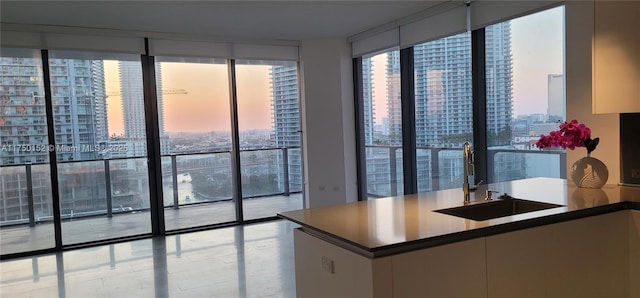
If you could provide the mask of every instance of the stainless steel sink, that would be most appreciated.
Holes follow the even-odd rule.
[[[497,200],[445,209],[433,210],[436,212],[465,218],[480,221],[508,216],[535,211],[559,207],[563,207],[561,205],[539,202],[513,198],[506,198]]]

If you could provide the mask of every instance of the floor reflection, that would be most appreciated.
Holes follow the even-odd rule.
[[[295,297],[293,242],[292,230],[297,226],[287,221],[271,222],[140,240],[6,261],[0,263],[0,292],[3,297],[290,297]]]

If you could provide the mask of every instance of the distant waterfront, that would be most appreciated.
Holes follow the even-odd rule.
[[[211,202],[205,198],[199,197],[193,190],[192,179],[189,173],[178,174],[178,197],[179,205],[190,204],[202,202]],[[163,192],[165,196],[163,201],[165,206],[169,206],[173,205],[173,193],[172,180],[171,176],[163,176]]]

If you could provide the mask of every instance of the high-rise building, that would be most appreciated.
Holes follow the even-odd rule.
[[[27,219],[29,200],[24,188],[27,182],[32,184],[32,199],[34,203],[34,211],[37,218],[52,216],[51,193],[47,164],[40,164],[48,161],[49,145],[48,135],[41,59],[34,57],[26,57],[17,50],[14,56],[12,51],[4,51],[0,63],[0,142],[4,147],[0,151],[0,165],[28,165],[15,167],[3,167],[0,177],[0,189],[3,202],[0,212],[0,221]],[[108,135],[104,67],[103,60],[72,59],[62,52],[53,52],[49,63],[56,155],[57,161],[77,161],[98,159],[100,152],[95,146],[106,142]],[[95,203],[104,205],[97,191],[99,187],[83,182],[75,183],[83,179],[91,179],[97,175],[87,175],[85,163],[59,163],[59,184],[61,212],[64,214],[85,209],[95,210]]]
[[[373,99],[373,88],[372,84],[373,68],[373,62],[371,58],[363,58],[362,72],[363,78],[362,80],[363,84],[363,100],[364,112],[362,116],[364,123],[364,135],[365,145],[372,145],[374,137],[374,125],[375,109],[375,105]]]
[[[276,147],[300,147],[300,126],[299,103],[297,71],[297,67],[293,66],[272,66],[270,70],[270,75],[272,83],[271,87],[273,122]]]
[[[473,123],[472,112],[471,47],[470,33],[467,32],[414,46],[414,53],[416,113],[416,146],[459,147],[466,140],[470,141]],[[509,132],[512,115],[512,75],[511,34],[510,23],[506,22],[485,28],[487,78],[486,76],[487,124],[487,133],[497,135],[501,132]],[[389,111],[390,115],[398,112]],[[490,137],[490,141],[496,142]]]
[[[432,190],[432,179],[439,179],[439,189],[458,185],[462,174],[462,156],[460,152],[443,150],[432,148],[460,148],[465,141],[472,141],[473,133],[473,111],[471,57],[471,37],[469,32],[413,46],[415,97],[415,131],[417,151],[416,153],[419,191]],[[488,142],[490,146],[509,146],[511,139],[512,101],[512,75],[511,30],[510,23],[506,22],[485,28],[487,77],[486,86]],[[387,99],[386,114],[388,121],[388,145],[402,145],[402,118],[400,94],[400,68],[399,50],[386,53],[386,74]],[[392,177],[396,171],[392,171],[391,154],[367,148],[367,174],[370,191],[383,190],[382,196],[389,190],[388,185],[402,180],[402,176]],[[497,159],[494,166],[501,169],[523,160],[519,155],[509,160]],[[374,75],[372,70],[363,62],[363,77],[364,85],[370,84]],[[431,177],[436,166],[438,173]],[[430,154],[439,154],[433,159]],[[381,164],[384,159],[387,165]],[[508,175],[516,175],[510,171]],[[401,193],[400,185],[397,193]],[[438,164],[432,164],[437,160]]]
[[[108,123],[107,98],[105,84],[105,75],[104,62],[100,60],[95,60],[91,62],[92,64],[92,88],[92,92],[95,98],[95,114],[96,136],[97,141],[102,144],[102,143],[107,141],[109,137]]]
[[[400,64],[399,51],[395,50],[387,53],[386,74],[386,103],[389,134],[387,144],[392,145],[402,145],[402,121],[401,90]]]
[[[33,145],[48,144],[46,119],[45,114],[44,88],[41,80],[42,74],[40,60],[36,58],[24,57],[16,55],[18,57],[9,57],[3,55],[0,59],[0,113],[0,145],[2,149],[0,153],[0,164],[5,165],[13,164],[45,162],[48,158],[48,152],[40,152],[21,150],[16,146],[23,145]]]
[[[460,147],[472,130],[471,50],[471,41],[469,32],[421,44],[414,47],[415,87],[416,131],[416,146],[447,147]],[[458,138],[449,138],[452,136],[461,136]]]
[[[275,65],[270,68],[271,91],[273,131],[274,135],[274,143],[277,148],[287,148],[287,155],[282,158],[288,158],[288,177],[284,177],[284,171],[278,171],[278,185],[282,185],[285,181],[289,180],[289,187],[290,191],[302,191],[302,162],[300,146],[300,133],[301,127],[300,123],[297,66],[293,65]]]
[[[512,88],[513,76],[513,67],[511,43],[511,26],[510,21],[493,25],[485,28],[486,56],[486,104],[488,146],[506,146],[510,145],[511,139],[511,123],[513,116],[513,92]]]
[[[110,152],[110,157],[123,157],[146,156],[146,129],[143,82],[141,63],[138,61],[118,61],[119,77],[124,125],[124,134],[123,138],[116,140],[111,140],[112,144],[117,144],[122,145],[128,149],[124,152],[120,151],[116,152]],[[170,152],[169,136],[164,132],[164,122],[162,80],[162,72],[160,63],[155,63],[156,89],[156,93],[158,105],[158,120],[160,135],[161,154],[167,154]]]
[[[146,128],[145,117],[143,81],[141,65],[139,61],[119,61],[119,77],[122,102],[122,111],[124,119],[124,138],[128,140],[146,140]]]
[[[566,106],[564,82],[564,74],[548,74],[548,105],[547,114],[551,121],[557,120],[564,121],[566,116]]]
[[[54,126],[57,149],[57,159],[61,161],[93,159],[98,157],[98,150],[90,150],[95,145],[107,140],[108,132],[104,70],[103,61],[55,58],[49,60]],[[48,144],[43,84],[40,79],[42,76],[40,60],[31,57],[0,57],[0,67],[6,70],[1,73],[0,100],[2,101],[0,117],[1,131],[0,142],[13,150],[0,150],[1,164],[41,163],[48,159],[48,150],[26,150],[18,149],[18,145],[35,147]]]

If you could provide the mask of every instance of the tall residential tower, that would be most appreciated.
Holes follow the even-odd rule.
[[[289,185],[290,191],[302,191],[302,162],[300,144],[301,129],[300,120],[300,112],[298,85],[297,66],[295,65],[277,65],[271,66],[270,70],[272,110],[272,121],[275,147],[280,148],[287,148],[287,155],[282,158],[288,158],[288,177],[284,177],[284,171],[278,171],[278,181],[289,181]]]

